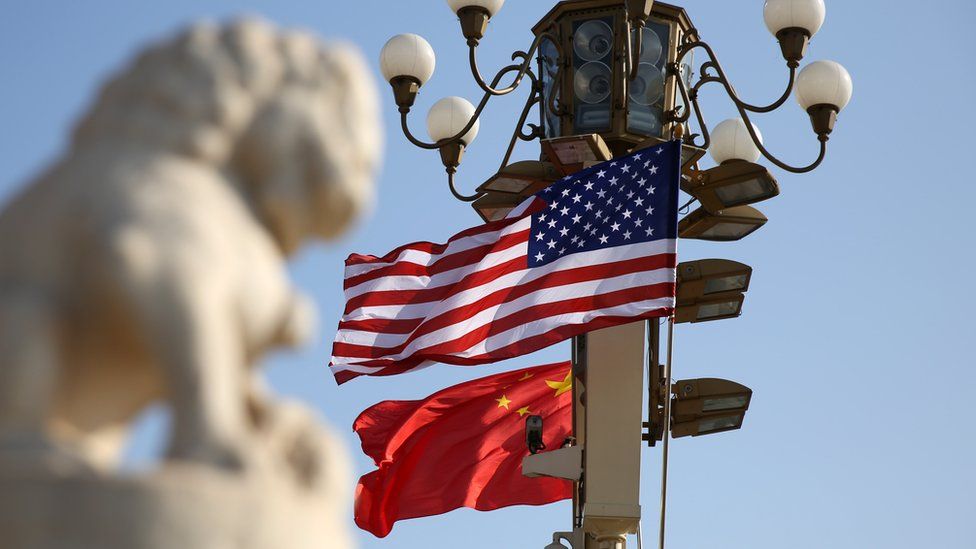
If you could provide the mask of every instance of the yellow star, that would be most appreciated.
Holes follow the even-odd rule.
[[[517,380],[519,381],[523,381],[533,377],[533,374],[531,373],[526,372],[522,377]]]
[[[517,412],[521,418],[525,415],[530,413],[530,412],[527,406],[526,407],[518,408]]]
[[[560,381],[554,381],[546,380],[546,384],[551,388],[556,390],[555,396],[557,397],[562,394],[572,390],[572,372],[568,370],[564,380]]]
[[[504,407],[507,411],[509,408],[509,404],[512,402],[504,395],[502,395],[502,397],[498,399],[496,399],[496,402],[499,402],[498,407]]]

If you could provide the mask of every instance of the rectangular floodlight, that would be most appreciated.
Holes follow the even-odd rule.
[[[752,267],[735,261],[720,259],[704,259],[680,263],[677,267],[677,300],[679,304],[692,302],[701,298],[731,292],[747,292],[751,279]]]
[[[734,241],[739,240],[757,230],[765,224],[767,219],[761,212],[749,206],[737,206],[714,213],[710,213],[703,207],[695,210],[679,221],[679,237],[683,238],[716,241]]]
[[[612,159],[612,154],[602,137],[597,134],[586,134],[573,136],[547,139],[542,139],[542,148],[547,160],[553,164],[562,174],[567,175],[574,173],[584,168],[586,162],[602,162]]]

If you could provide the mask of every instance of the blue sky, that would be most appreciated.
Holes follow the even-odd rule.
[[[741,319],[682,327],[676,333],[675,374],[678,378],[713,376],[741,381],[756,392],[742,431],[678,441],[672,445],[669,521],[669,547],[789,548],[969,548],[976,544],[973,403],[976,375],[972,344],[974,299],[967,282],[976,263],[968,231],[976,188],[968,165],[976,120],[971,23],[976,6],[967,0],[923,4],[881,0],[827,1],[827,22],[812,43],[806,61],[829,58],[843,63],[854,77],[854,99],[840,117],[823,167],[801,177],[777,170],[782,196],[760,206],[771,222],[739,243],[680,242],[680,258],[728,257],[754,266],[755,274]],[[259,13],[279,23],[354,42],[362,48],[379,81],[378,53],[388,36],[405,31],[424,35],[438,52],[437,70],[417,101],[412,126],[423,135],[423,113],[441,96],[480,97],[466,67],[466,49],[452,14],[442,1],[274,2],[58,2],[5,2],[0,27],[0,74],[4,74],[0,126],[0,202],[60,154],[74,120],[85,110],[99,84],[145,44],[199,18],[222,19],[237,13]],[[568,343],[497,365],[474,368],[437,367],[397,378],[359,380],[337,389],[325,366],[341,304],[342,261],[350,252],[381,253],[412,240],[440,240],[478,221],[471,209],[449,197],[437,154],[411,147],[399,133],[395,107],[384,84],[386,152],[375,211],[340,241],[307,246],[293,261],[294,281],[317,300],[322,318],[316,345],[267,357],[267,374],[278,391],[315,405],[346,438],[359,475],[371,469],[349,428],[358,412],[379,400],[417,398],[454,383],[503,370],[569,358]],[[462,545],[473,548],[545,546],[552,531],[569,528],[568,503],[539,508],[514,508],[487,513],[462,510],[444,516],[401,522],[384,541],[360,534],[362,549]],[[725,2],[690,0],[683,2],[703,38],[713,45],[742,96],[756,103],[774,99],[784,83],[785,69],[776,44],[763,25],[761,0]],[[458,176],[463,192],[494,173],[526,92],[493,101]],[[529,45],[529,28],[554,2],[511,0],[492,22],[480,54],[485,73],[508,62],[510,52]],[[805,114],[791,100],[781,111],[756,119],[770,149],[796,164],[815,156],[816,143]],[[645,450],[642,495],[647,533],[656,531],[659,448]],[[132,464],[146,463],[157,451],[166,420],[156,413],[145,419],[129,453]],[[715,87],[703,94],[702,105],[711,127],[735,112]],[[515,159],[534,157],[538,149],[522,147]]]

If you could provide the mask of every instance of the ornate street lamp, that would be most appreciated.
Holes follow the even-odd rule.
[[[684,140],[685,190],[701,202],[710,215],[723,208],[754,203],[778,195],[778,185],[771,175],[753,166],[738,166],[706,171],[696,170],[697,161],[708,148],[720,164],[740,159],[755,165],[760,155],[784,170],[800,173],[815,169],[825,158],[826,144],[839,112],[848,104],[852,90],[850,75],[837,63],[819,60],[798,71],[809,41],[824,23],[824,0],[767,0],[764,10],[766,25],[778,41],[789,72],[788,85],[779,99],[766,106],[751,105],[739,98],[710,45],[703,41],[683,8],[649,0],[563,0],[532,28],[535,37],[527,50],[513,52],[514,63],[502,68],[489,82],[481,74],[475,54],[491,20],[503,6],[503,0],[448,0],[449,7],[457,16],[468,47],[471,74],[485,94],[476,106],[454,97],[435,105],[428,119],[429,143],[415,137],[408,127],[408,115],[421,88],[433,74],[436,59],[427,41],[414,34],[397,35],[386,44],[381,55],[381,69],[392,88],[406,138],[419,147],[439,150],[448,175],[450,189],[460,200],[471,201],[496,191],[484,185],[472,196],[456,191],[454,177],[464,151],[476,136],[478,118],[492,97],[510,94],[527,80],[531,88],[498,172],[505,171],[517,140],[599,137],[610,155],[617,155],[673,138]],[[792,93],[809,116],[820,145],[820,154],[810,165],[797,167],[782,162],[767,150],[749,114],[766,113],[781,107]],[[699,103],[699,90],[710,82],[720,84],[740,114],[740,121],[721,123],[710,133]],[[707,57],[695,77],[692,59],[697,49]],[[540,109],[539,124],[529,123],[528,116],[535,105]],[[542,159],[561,167],[549,150],[544,150]],[[697,123],[694,136],[690,126],[692,115]],[[603,160],[598,150],[593,159]]]
[[[454,96],[435,103],[426,119],[430,142],[413,135],[407,119],[420,90],[432,75],[436,61],[430,45],[418,35],[398,35],[385,44],[381,56],[381,71],[391,86],[406,138],[417,147],[439,151],[453,196],[470,203],[485,222],[502,219],[518,204],[559,178],[602,161],[671,140],[682,141],[681,189],[701,205],[683,217],[678,226],[678,237],[717,241],[739,240],[763,226],[768,219],[751,205],[779,195],[779,182],[760,162],[761,158],[793,174],[809,172],[822,164],[837,117],[850,101],[853,82],[845,69],[833,61],[816,61],[801,68],[810,40],[825,22],[824,0],[766,0],[763,13],[767,28],[776,38],[788,71],[786,89],[769,105],[753,105],[740,98],[711,46],[704,41],[683,8],[651,0],[561,0],[531,29],[534,37],[527,49],[513,52],[512,63],[501,68],[490,80],[483,77],[477,61],[477,49],[504,0],[446,0],[458,20],[468,48],[470,73],[484,94],[476,105]],[[695,391],[676,394],[672,412],[670,358],[664,371],[658,359],[660,329],[654,322],[647,327],[627,325],[590,334],[574,341],[574,421],[580,429],[578,442],[586,448],[586,433],[603,436],[585,452],[586,490],[578,482],[574,506],[574,536],[582,533],[618,546],[623,534],[636,530],[640,513],[635,501],[639,467],[620,467],[622,450],[611,456],[596,451],[625,444],[628,430],[616,428],[640,417],[642,407],[620,402],[619,387],[641,387],[640,369],[617,367],[642,362],[644,339],[649,342],[649,415],[645,437],[651,445],[670,430],[674,437],[706,434],[740,427],[752,391],[727,381],[694,379]],[[752,269],[732,261],[707,260],[681,264],[674,323],[694,323],[739,316]],[[510,94],[527,82],[528,93],[498,170],[468,196],[457,190],[454,179],[464,153],[477,135],[480,116],[492,98]],[[792,94],[808,116],[820,148],[817,157],[807,165],[793,167],[770,153],[751,117],[783,107]],[[699,101],[700,90],[708,84],[720,84],[739,116],[709,127]],[[540,141],[539,157],[510,162],[517,141]],[[709,151],[717,167],[700,169],[699,160]],[[551,548],[571,539],[563,533],[554,536]],[[694,55],[704,56],[696,72]],[[601,368],[586,369],[586,363],[601,363]],[[663,545],[664,522],[662,513],[660,540]],[[538,108],[536,124],[528,118]]]

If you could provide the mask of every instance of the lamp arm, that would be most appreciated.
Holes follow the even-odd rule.
[[[454,178],[456,170],[447,169],[447,171],[449,188],[452,193],[458,200],[466,202],[473,202],[485,194],[476,192],[477,193],[470,195],[464,195],[459,193],[456,188]]]
[[[569,110],[561,102],[561,100],[557,99],[557,90],[552,90],[548,98],[545,102],[545,107],[555,116],[559,117],[565,114]],[[562,63],[560,63],[554,76],[553,81],[555,82],[559,82],[564,68]],[[560,104],[556,104],[558,100]]]
[[[520,64],[516,65],[518,72],[511,84],[504,88],[496,89],[499,79],[497,74],[491,85],[486,83],[478,67],[476,52],[478,44],[469,44],[469,64],[473,77],[481,89],[490,95],[498,96],[508,94],[518,88],[525,75],[529,72],[532,59],[543,38],[549,39],[557,48],[561,59],[562,55],[558,42],[550,32],[546,31],[536,36],[527,52],[519,51],[514,52],[511,57],[512,61],[523,59]],[[509,67],[505,67],[502,71],[509,72]]]
[[[789,73],[788,84],[782,95],[774,102],[765,106],[756,106],[743,101],[736,93],[710,45],[700,39],[684,43],[680,48],[675,63],[679,66],[682,59],[694,49],[699,48],[705,50],[710,59],[701,65],[701,76],[699,80],[692,88],[696,91],[706,84],[713,82],[717,82],[722,84],[730,98],[736,106],[751,112],[762,113],[768,113],[782,106],[792,93],[795,83],[797,66],[793,63],[788,63]],[[708,74],[708,71],[714,69],[716,75]]]
[[[473,126],[486,106],[493,94],[486,92],[472,116],[462,129],[452,137],[448,138],[432,143],[425,142],[415,137],[410,130],[407,118],[408,112],[401,110],[401,128],[404,134],[411,143],[420,148],[431,150],[438,149],[447,144],[458,142]],[[498,81],[507,74],[514,71],[519,70],[520,65],[509,65],[498,72],[492,82],[492,86],[497,85]]]
[[[676,78],[679,91],[686,104],[692,103],[704,140],[703,148],[709,148],[710,138],[698,101],[698,91],[705,84],[712,82],[722,83],[744,122],[751,139],[765,158],[782,169],[794,173],[807,173],[818,167],[825,158],[828,134],[819,135],[820,148],[819,155],[810,165],[799,167],[792,166],[778,159],[765,148],[755,130],[749,117],[749,111],[761,113],[769,112],[779,107],[789,96],[795,81],[795,67],[790,66],[790,85],[785,94],[774,103],[766,107],[756,107],[745,103],[738,98],[728,81],[710,46],[700,40],[694,40],[682,45],[674,63],[669,64],[668,70],[671,76]],[[684,80],[680,78],[678,67],[686,54],[698,47],[705,49],[711,59],[702,65],[702,77],[689,91],[686,87]],[[679,115],[674,112],[671,117],[674,122],[682,123],[690,119],[690,112],[687,111]],[[717,76],[705,74],[711,67],[717,72]]]
[[[777,158],[766,149],[759,138],[748,116],[748,114],[742,107],[738,107],[739,112],[745,124],[747,130],[753,142],[757,147],[765,158],[782,169],[794,173],[806,173],[811,171],[818,167],[824,159],[826,154],[827,142],[830,135],[824,134],[817,137],[820,143],[820,149],[818,157],[809,165],[802,167],[795,167],[787,164]]]
[[[535,74],[530,70],[526,72],[532,81],[532,91],[527,99],[512,135],[507,149],[500,164],[499,171],[508,165],[516,143],[519,139],[527,141],[533,140],[541,135],[541,128],[533,124],[528,124],[532,131],[526,133],[522,129],[533,106],[542,101],[541,93],[538,80]],[[484,193],[475,193],[471,195],[461,195],[456,188],[455,178],[456,168],[447,169],[449,187],[453,195],[461,201],[470,202],[479,199]]]
[[[698,99],[698,95],[697,91],[692,92],[689,97],[682,82],[679,77],[679,88],[685,101],[685,105],[691,105],[695,113],[701,134],[703,139],[703,144],[699,147],[707,150],[710,144],[710,136]],[[683,116],[687,119],[691,115],[687,111]]]
[[[632,23],[628,15],[626,28],[627,36],[627,51],[625,56],[627,63],[628,83],[636,78],[639,68],[639,61],[642,54],[642,31],[645,25],[644,21],[637,19],[636,24],[632,29]],[[632,44],[633,40],[634,30],[637,30],[637,45],[635,49]]]
[[[508,147],[500,165],[499,171],[507,165],[513,152],[517,140],[530,141],[543,136],[543,131],[540,126],[533,124],[528,124],[531,131],[527,133],[522,130],[526,124],[526,120],[533,106],[543,101],[541,87],[539,82],[532,71],[527,71],[533,81],[533,88],[527,99],[516,125]]]

